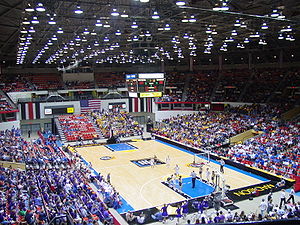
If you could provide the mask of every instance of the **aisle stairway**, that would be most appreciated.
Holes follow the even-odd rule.
[[[55,124],[57,128],[57,130],[60,136],[60,138],[62,142],[66,142],[66,138],[63,131],[62,132],[62,128],[58,120],[58,118],[56,118],[54,119],[55,123]]]

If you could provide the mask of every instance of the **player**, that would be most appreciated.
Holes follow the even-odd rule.
[[[209,184],[210,180],[210,174],[211,174],[209,170],[209,168],[207,168],[206,173],[206,180]]]
[[[169,154],[166,158],[166,167],[169,168],[170,166],[170,159]]]
[[[182,177],[183,176],[179,176],[179,182],[178,180],[179,186],[180,191],[182,191],[183,184]]]
[[[215,179],[216,175],[214,170],[213,169],[211,176],[211,180],[213,185],[215,185]]]
[[[200,180],[202,180],[203,166],[204,165],[200,165],[199,170],[199,174]]]
[[[155,159],[153,158],[150,159],[150,164],[151,168],[154,168],[155,164]]]
[[[177,163],[174,169],[175,171],[175,175],[178,176],[179,176],[179,172],[180,168],[178,165]]]
[[[224,168],[225,162],[222,158],[220,161],[220,172],[223,173],[224,173]]]

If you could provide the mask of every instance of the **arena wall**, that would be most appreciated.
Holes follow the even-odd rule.
[[[18,120],[14,121],[6,122],[2,122],[0,127],[0,131],[8,129],[12,129],[13,125],[15,129],[16,128],[20,128],[20,121]]]
[[[156,111],[155,114],[155,120],[156,122],[160,122],[164,119],[166,119],[180,115],[180,116],[182,115],[186,115],[191,114],[198,113],[198,111]]]

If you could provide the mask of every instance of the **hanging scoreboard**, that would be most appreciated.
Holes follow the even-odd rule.
[[[126,75],[126,83],[129,94],[129,97],[161,97],[163,94],[165,86],[165,80],[164,73],[138,73],[136,74],[132,74]]]

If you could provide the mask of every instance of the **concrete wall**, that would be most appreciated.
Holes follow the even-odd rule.
[[[198,113],[198,111],[156,111],[155,114],[155,121],[160,122],[164,119],[169,119],[167,118],[175,117],[179,115],[181,116],[182,115],[186,115],[191,114]]]
[[[3,122],[0,124],[0,128],[1,132],[3,130],[9,129],[12,129],[13,125],[15,128],[20,128],[20,120],[16,120],[16,121]]]
[[[2,167],[16,169],[20,169],[25,170],[25,163],[19,163],[4,161],[0,161],[0,166]]]

